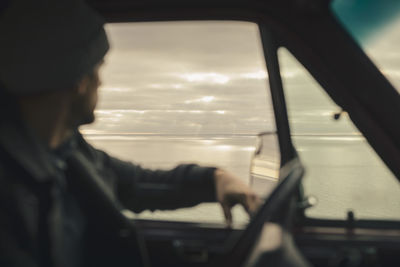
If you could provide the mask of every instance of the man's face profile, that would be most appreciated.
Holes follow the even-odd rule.
[[[71,103],[71,123],[77,126],[94,122],[95,118],[94,111],[97,104],[98,98],[98,88],[101,84],[99,76],[99,70],[103,63],[103,61],[94,67],[92,72],[84,76],[74,92]]]

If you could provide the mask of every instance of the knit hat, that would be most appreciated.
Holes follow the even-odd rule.
[[[110,47],[103,27],[104,20],[81,0],[12,0],[8,7],[0,16],[0,82],[4,85],[6,90],[14,94],[22,95],[73,88],[85,74],[89,74],[93,70],[94,66],[100,62]]]

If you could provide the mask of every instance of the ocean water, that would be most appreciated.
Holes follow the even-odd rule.
[[[318,200],[318,204],[306,211],[308,216],[320,218],[333,218],[340,219],[345,218],[348,210],[352,210],[357,218],[372,219],[395,219],[400,220],[400,184],[374,153],[362,136],[294,136],[293,140],[307,171],[303,181],[306,194],[315,196]],[[207,136],[192,138],[181,136],[170,136],[104,135],[86,135],[87,140],[97,147],[106,151],[112,155],[152,169],[167,169],[181,163],[196,163],[207,166],[217,166],[228,170],[247,183],[250,183],[250,163],[256,147],[257,136],[235,136],[213,137]],[[173,211],[160,211],[150,212],[146,211],[139,214],[130,213],[130,217],[137,218],[194,222],[216,223],[223,224],[225,220],[219,204],[209,203],[190,208],[186,208]],[[241,207],[233,208],[234,226],[241,227],[247,223],[249,219],[247,215]]]

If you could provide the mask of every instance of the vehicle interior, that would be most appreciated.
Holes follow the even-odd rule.
[[[180,131],[184,137],[193,134],[208,136],[206,144],[216,144],[220,151],[228,151],[228,146],[220,141],[231,131],[240,142],[251,132],[252,138],[247,152],[248,158],[236,160],[233,168],[243,162],[244,174],[251,170],[254,188],[259,189],[265,202],[254,217],[241,219],[229,229],[220,220],[210,220],[211,209],[200,210],[206,219],[199,219],[196,213],[190,214],[191,220],[175,220],[168,216],[145,213],[142,217],[122,212],[98,191],[91,189],[92,209],[99,216],[99,226],[110,232],[110,239],[119,239],[118,247],[109,240],[93,245],[93,258],[102,253],[115,266],[219,266],[400,266],[400,234],[399,194],[400,168],[400,125],[397,118],[400,113],[399,92],[379,69],[335,14],[330,0],[218,0],[186,1],[91,0],[87,2],[104,17],[111,35],[111,44],[119,47],[112,34],[133,37],[121,45],[120,63],[134,61],[142,55],[145,63],[162,72],[163,65],[158,61],[168,54],[156,54],[153,58],[141,50],[127,53],[129,46],[140,42],[141,49],[158,44],[173,51],[175,46],[182,44],[187,46],[199,44],[217,61],[208,61],[208,57],[201,54],[195,59],[207,61],[209,70],[197,71],[197,75],[177,77],[189,83],[205,81],[211,83],[201,89],[209,91],[192,99],[183,99],[184,107],[193,107],[192,114],[210,114],[217,122],[210,131],[212,121],[201,116],[201,122],[181,116],[182,111],[170,114],[176,120],[165,116],[168,123],[162,127],[162,133],[172,140],[172,131]],[[336,199],[331,206],[324,206],[323,201],[334,187],[328,183],[326,187],[329,192],[320,191],[320,206],[307,185],[313,180],[306,175],[342,181],[337,190],[343,192],[350,178],[341,172],[329,172],[350,160],[336,149],[338,139],[363,143],[379,162],[392,185],[382,202],[373,200],[374,190],[369,195],[360,193],[358,202],[371,201],[385,205],[365,216],[354,206],[335,209],[340,200]],[[237,89],[232,88],[222,91],[234,78],[220,74],[219,70],[230,65],[228,59],[237,64],[237,73],[247,64],[233,47],[240,42],[250,42],[250,35],[240,35],[225,42],[218,36],[243,27],[241,23],[249,24],[258,43],[244,49],[253,52],[257,49],[260,61],[253,72],[240,72],[244,78],[238,100],[228,102],[220,109],[202,110],[203,106],[210,105]],[[340,128],[335,134],[335,139],[318,130],[311,132],[301,122],[294,124],[290,120],[297,117],[296,102],[312,106],[322,102],[307,99],[307,93],[286,89],[293,85],[299,85],[302,81],[289,79],[303,72],[312,85],[303,84],[303,88],[314,87],[335,107],[325,117]],[[94,144],[111,146],[111,153],[131,157],[121,152],[129,140],[128,135],[120,134],[126,142],[113,144],[101,121],[112,124],[114,116],[122,106],[114,110],[105,107],[98,125],[82,130]],[[126,68],[122,64],[112,72],[116,81],[128,76],[139,80],[148,66]],[[156,112],[169,114],[164,104],[166,93],[156,80],[151,86],[157,90],[145,97],[159,97],[154,103]],[[331,150],[321,151],[318,157],[311,149],[301,149],[315,139],[329,142]],[[172,36],[163,25],[171,25],[175,34],[184,33],[179,42],[161,43],[160,34]],[[157,168],[160,141],[143,147]],[[75,177],[91,177],[97,175],[81,162],[69,162],[78,166]],[[232,108],[247,116],[247,120],[222,120],[217,116],[230,114]],[[181,151],[189,153],[185,160],[204,154],[191,155],[186,149],[189,141],[182,139],[179,144],[180,150],[169,151],[169,158]],[[252,84],[244,83],[256,79],[264,93],[252,99],[246,97],[253,92]],[[172,95],[174,99],[197,87],[186,88],[183,83],[175,85]],[[145,139],[158,130],[143,127],[138,138]],[[125,90],[123,86],[117,85],[117,90],[106,92],[104,97],[116,102],[112,95]],[[178,61],[188,57],[175,48],[174,58]],[[299,69],[285,69],[291,59]],[[140,25],[140,29],[123,32],[130,25]],[[245,113],[249,110],[264,114],[265,118]],[[341,126],[344,119],[351,120],[354,126]],[[137,118],[151,112],[132,111]],[[364,172],[351,171],[351,175],[363,178]],[[381,188],[366,178],[361,183],[372,183],[371,188]],[[259,108],[258,99],[268,104],[267,108]],[[225,51],[233,51],[224,59],[218,57]],[[353,196],[359,188],[358,183],[348,194]],[[187,119],[191,128],[178,124]],[[151,43],[141,42],[146,38],[155,38]],[[97,188],[87,179],[87,188]],[[149,25],[160,25],[158,33]],[[314,123],[324,125],[327,121],[323,119]],[[264,190],[267,186],[272,181],[273,189]],[[210,37],[202,38],[200,34],[210,33]],[[144,107],[146,100],[136,100]],[[215,157],[206,163],[219,159],[216,151]],[[111,134],[121,130],[112,127]],[[190,69],[190,64],[177,68]],[[387,208],[385,217],[379,212]],[[216,132],[220,137],[208,137]],[[251,144],[258,139],[256,148]],[[347,131],[356,133],[349,137]],[[114,62],[110,55],[110,66]],[[129,130],[139,132],[135,127]],[[350,152],[352,145],[346,145]],[[203,29],[198,24],[207,25]],[[135,123],[128,120],[122,123]]]

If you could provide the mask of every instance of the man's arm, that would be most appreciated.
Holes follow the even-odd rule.
[[[136,212],[140,212],[146,209],[152,210],[161,209],[173,209],[192,206],[204,202],[213,202],[217,200],[216,197],[214,177],[215,168],[203,167],[193,164],[188,164],[180,165],[170,170],[152,170],[143,168],[140,166],[111,157],[109,157],[109,166],[117,176],[116,187],[116,191],[119,199],[124,206]]]
[[[250,215],[256,211],[261,203],[261,201],[249,187],[232,174],[221,169],[206,167],[202,167],[193,164],[189,165],[180,165],[173,169],[168,171],[144,169],[138,166],[112,158],[110,159],[119,177],[117,186],[118,194],[123,204],[135,211],[140,211],[146,209],[172,209],[192,206],[204,202],[211,202],[218,201],[221,205],[228,225],[231,225],[232,219],[231,208],[237,204],[241,204]]]
[[[249,214],[254,213],[257,209],[261,202],[251,189],[232,174],[223,170],[212,167],[202,167],[195,164],[186,164],[180,165],[171,170],[152,170],[112,157],[101,151],[95,149],[88,145],[94,154],[97,154],[96,158],[101,158],[105,168],[110,170],[115,176],[114,190],[121,203],[127,208],[135,212],[140,212],[147,209],[151,210],[162,209],[174,209],[193,206],[203,202],[213,202],[218,201],[222,206],[228,225],[232,222],[232,218],[230,210],[235,204],[241,204]]]

